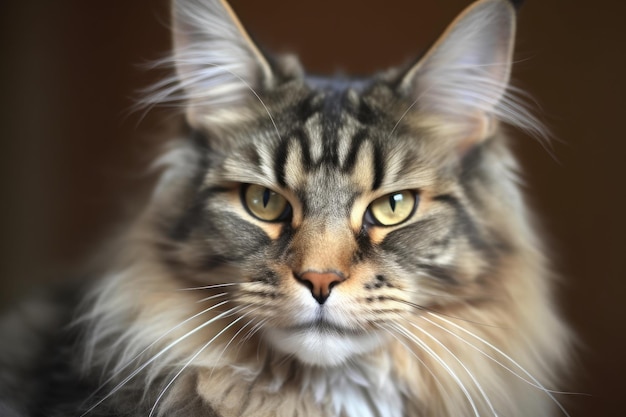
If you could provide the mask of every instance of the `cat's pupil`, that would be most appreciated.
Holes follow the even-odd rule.
[[[398,193],[390,196],[389,200],[392,212],[395,212],[396,204],[397,201],[401,201],[403,196],[399,193]]]
[[[264,208],[267,208],[271,195],[271,191],[267,188],[265,188],[263,195],[263,204]]]

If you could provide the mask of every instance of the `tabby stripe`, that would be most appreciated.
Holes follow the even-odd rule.
[[[360,149],[365,142],[369,141],[373,145],[374,173],[374,178],[372,184],[372,190],[378,189],[382,184],[385,174],[385,165],[381,146],[368,138],[366,129],[361,129],[353,136],[351,145],[342,168],[344,172],[351,173],[355,167]]]
[[[375,124],[378,120],[379,116],[375,110],[370,106],[362,100],[360,100],[358,109],[354,115],[357,120],[361,123],[365,125],[371,125]]]
[[[287,139],[283,139],[277,147],[275,152],[273,169],[276,181],[283,187],[287,186],[286,181],[286,176],[285,167],[291,142],[288,137]]]
[[[427,272],[431,276],[437,279],[444,281],[449,284],[458,285],[459,283],[457,279],[452,275],[448,269],[443,267],[429,264],[420,263],[415,265],[420,269]]]
[[[477,146],[472,147],[463,157],[461,164],[461,170],[459,176],[459,181],[464,190],[465,196],[470,200],[474,207],[480,209],[484,209],[484,202],[482,198],[482,194],[477,187],[488,185],[491,180],[484,172],[481,168],[486,165],[484,146],[485,142]]]
[[[299,143],[301,150],[302,164],[306,171],[310,171],[312,167],[313,163],[310,150],[310,140],[308,136],[304,130],[300,128],[295,131],[293,137]]]
[[[292,152],[292,142],[298,142],[300,149],[300,154],[302,158],[302,166],[306,171],[310,171],[313,164],[310,149],[310,141],[304,130],[301,127],[292,132],[284,139],[280,143],[277,147],[275,152],[273,169],[276,181],[283,187],[287,186],[286,177],[286,163],[290,152]]]
[[[462,229],[462,235],[467,237],[468,241],[475,249],[488,254],[492,253],[492,248],[486,242],[481,235],[473,220],[457,198],[448,194],[435,196],[433,200],[444,203],[453,208],[456,214],[456,225]]]
[[[315,99],[317,96],[317,92],[311,92],[306,98],[299,103],[294,112],[297,120],[302,120],[304,125],[313,115],[319,111],[319,105],[315,105]]]
[[[353,136],[350,148],[346,156],[345,160],[343,164],[342,170],[347,173],[351,173],[354,169],[359,151],[361,147],[367,138],[367,132],[365,129],[361,129]]]
[[[355,253],[353,258],[353,262],[356,263],[361,261],[367,257],[371,252],[373,248],[372,240],[369,234],[365,228],[362,228],[359,233],[355,235],[355,239],[357,244],[358,249]]]
[[[322,161],[331,166],[335,167],[339,166],[338,144],[337,133],[341,124],[341,118],[343,111],[343,101],[342,97],[339,93],[333,92],[335,93],[330,93],[325,97],[322,117],[323,115],[323,133],[322,131],[323,150]]]
[[[277,273],[269,269],[263,269],[257,272],[252,276],[251,280],[255,282],[260,282],[272,286],[278,286],[280,281]]]
[[[372,188],[373,190],[377,190],[381,186],[384,179],[385,171],[385,166],[382,149],[380,145],[374,142],[374,178]]]
[[[212,195],[229,191],[230,189],[222,187],[216,186],[203,189],[197,193],[191,205],[186,210],[184,214],[170,231],[168,235],[172,240],[179,241],[183,241],[187,239],[196,226],[198,226],[204,216],[204,210],[207,199]]]

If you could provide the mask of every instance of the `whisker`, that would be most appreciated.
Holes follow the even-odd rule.
[[[481,394],[494,415],[497,417],[497,414],[491,402],[486,394],[483,389],[481,385],[476,379],[472,373],[460,359],[444,344],[431,334],[425,330],[410,321],[409,323],[411,326],[420,331],[430,338],[441,347],[457,361],[466,372],[470,378],[474,383]]]
[[[534,382],[530,381],[514,371],[510,368],[489,354],[470,342],[463,338],[459,335],[455,333],[441,325],[425,317],[419,317],[444,331],[445,331],[458,339],[474,349],[515,376],[531,386],[544,391],[550,392],[554,394],[579,394],[577,393],[573,393],[553,390],[544,388],[543,386],[535,384]]]
[[[178,291],[186,291],[205,290],[219,288],[241,285],[244,283],[224,283],[220,284],[217,284],[205,286],[196,287],[182,288],[176,290]]]
[[[502,329],[503,327],[492,324],[478,322],[471,320],[463,318],[450,315],[436,310],[431,307],[427,307],[407,300],[392,298],[390,300],[403,304],[407,305],[421,311],[432,313],[458,320],[477,325],[491,328]]]
[[[226,303],[226,301],[210,307],[186,319],[177,325],[171,328],[161,335],[141,351],[132,358],[130,359],[121,367],[117,366],[115,372],[100,385],[84,402],[87,402],[100,391],[110,382],[122,372],[136,360],[158,343],[161,340],[169,334],[181,327],[187,323],[208,312]],[[120,343],[121,338],[117,343]]]
[[[393,327],[411,341],[420,347],[430,355],[435,361],[441,365],[444,370],[448,373],[457,384],[467,399],[470,404],[476,417],[480,416],[476,405],[469,392],[458,376],[454,372],[450,367],[441,357],[434,352],[434,350],[423,341],[414,335],[401,325],[397,324],[393,324]]]
[[[148,417],[152,417],[160,401],[163,396],[171,386],[190,364],[208,347],[220,336],[230,328],[245,317],[245,315],[243,315],[234,320],[228,325],[221,330],[214,336],[193,355],[185,364],[174,376],[161,392],[157,398],[150,412]]]
[[[413,101],[404,112],[400,117],[387,136],[388,140],[393,134],[401,122],[415,105],[417,104],[420,98],[419,97]]]
[[[247,331],[243,338],[237,342],[237,356],[242,348],[244,344],[248,342],[256,333],[258,333],[269,320],[270,319],[266,318],[260,321]],[[259,355],[258,348],[257,350],[257,356]]]
[[[507,354],[483,338],[464,328],[442,317],[439,317],[436,313],[429,312],[430,315],[451,325],[454,327],[475,338],[494,350],[508,360],[525,374],[547,394],[550,398],[558,407],[562,411],[565,416],[570,417],[569,413],[565,409],[554,396],[551,391],[546,389],[533,375]]]
[[[200,303],[223,297],[224,296],[229,295],[226,293],[221,293],[219,294],[218,294],[200,299],[201,300],[196,301],[196,303]]]
[[[219,363],[221,359],[224,354],[228,349],[232,343],[236,340],[239,335],[246,327],[252,323],[253,323],[253,320],[248,320],[230,339],[221,351],[216,360],[214,362]],[[255,308],[255,309],[249,311],[245,313],[240,317],[243,318],[251,314],[259,308]],[[215,368],[214,367],[211,371],[210,376],[212,376],[213,372]]]
[[[406,351],[414,357],[430,374],[434,379],[441,389],[442,392],[446,392],[446,390],[442,383],[433,370],[408,346],[393,332],[394,329],[387,325],[377,324],[377,327],[386,331],[390,335],[399,343],[404,347]]]
[[[179,343],[200,330],[205,327],[222,318],[232,314],[241,307],[235,307],[231,309],[221,313],[193,329],[175,340],[162,349],[121,381],[105,396],[80,416],[83,417],[92,411],[122,388],[127,383],[152,363]],[[216,307],[228,303],[228,301],[225,301],[213,307]]]

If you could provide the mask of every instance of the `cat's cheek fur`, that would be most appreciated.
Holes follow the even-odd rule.
[[[279,351],[288,355],[293,355],[303,363],[309,365],[325,367],[332,367],[341,366],[355,356],[370,352],[380,346],[385,340],[383,335],[373,332],[358,334],[343,334],[329,330],[312,328],[304,330],[296,330],[268,329],[265,333],[266,340]]]

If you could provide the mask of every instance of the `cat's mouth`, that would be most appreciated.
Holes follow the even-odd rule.
[[[317,366],[340,366],[353,357],[371,351],[382,344],[385,339],[379,332],[362,330],[340,326],[321,318],[314,321],[302,323],[287,327],[266,329],[265,338],[273,347],[282,352],[294,356],[304,363]]]
[[[302,323],[284,328],[283,330],[291,332],[302,332],[311,331],[316,332],[322,336],[325,334],[330,334],[350,336],[357,336],[365,334],[365,329],[352,328],[341,326],[333,323],[324,318],[320,318],[313,321]]]

